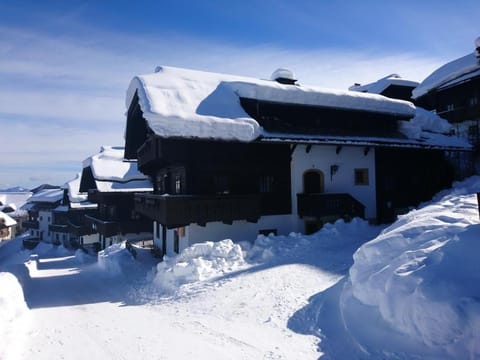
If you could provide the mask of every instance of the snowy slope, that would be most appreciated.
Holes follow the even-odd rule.
[[[227,239],[217,243],[207,242],[193,246],[159,264],[148,251],[137,248],[137,259],[133,258],[123,245],[118,244],[99,254],[98,260],[86,254],[44,244],[31,251],[21,250],[21,239],[9,242],[0,248],[0,302],[7,305],[0,308],[0,317],[8,319],[0,324],[0,354],[1,359],[106,359],[318,359],[475,359],[480,357],[480,269],[478,260],[480,225],[475,193],[480,190],[480,178],[472,178],[450,191],[439,194],[434,201],[403,216],[388,228],[372,226],[359,219],[327,225],[315,235],[259,236],[255,241],[236,244]]]

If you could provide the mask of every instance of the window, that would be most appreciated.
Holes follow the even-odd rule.
[[[455,109],[454,104],[447,104],[446,111],[453,111]]]
[[[260,178],[259,189],[261,193],[270,193],[274,191],[274,177],[270,175],[261,175]]]
[[[179,252],[179,232],[176,230],[174,230],[174,252],[178,254]]]
[[[177,194],[181,194],[182,192],[182,184],[181,177],[178,173],[176,176],[175,174],[175,193]]]
[[[476,106],[478,103],[478,97],[474,95],[475,96],[472,96],[469,100],[469,105],[472,107]]]
[[[354,171],[355,185],[368,185],[369,183],[368,169],[364,168],[365,169],[355,169]]]
[[[39,218],[41,222],[43,220],[43,216],[41,216]]]

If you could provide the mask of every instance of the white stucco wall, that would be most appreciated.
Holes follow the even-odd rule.
[[[48,210],[40,210],[38,214],[39,230],[39,232],[43,234],[41,239],[45,242],[52,242],[52,235],[49,231],[49,225],[51,225],[53,220],[53,216],[52,211]]]
[[[262,216],[257,223],[252,223],[245,221],[235,221],[230,225],[219,222],[212,222],[208,223],[203,227],[193,223],[185,228],[185,236],[179,238],[179,251],[195,243],[207,241],[219,241],[225,239],[232,239],[234,242],[247,241],[253,242],[257,237],[260,230],[272,229],[276,229],[278,235],[286,235],[296,230],[296,216],[290,215],[277,215],[273,216]],[[175,229],[167,229],[167,255],[174,254],[174,233]],[[162,247],[162,231],[154,222],[154,245],[161,249]]]
[[[375,149],[372,147],[365,156],[365,147],[358,146],[343,146],[337,154],[337,146],[319,145],[313,145],[307,154],[307,145],[298,145],[293,152],[291,166],[292,196],[292,210],[293,214],[297,214],[297,194],[303,192],[303,175],[306,170],[319,170],[323,172],[324,178],[324,193],[348,193],[365,205],[365,214],[366,218],[376,218],[375,167]],[[354,169],[368,168],[369,176],[369,181],[368,185],[355,185],[354,178]],[[338,170],[333,176],[330,169],[332,165],[338,165]]]
[[[98,242],[99,242],[99,237],[98,233],[94,233],[96,234],[85,235],[81,236],[81,240],[82,240],[84,245],[92,244]]]

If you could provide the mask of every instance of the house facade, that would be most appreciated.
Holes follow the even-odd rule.
[[[80,174],[77,174],[75,178],[63,185],[63,197],[60,205],[53,210],[54,218],[54,222],[49,226],[55,244],[62,244],[67,247],[80,248],[78,247],[95,246],[98,242],[98,234],[91,229],[86,223],[85,216],[94,215],[97,210],[97,204],[89,202],[87,193],[80,193],[79,189],[80,185]]]
[[[81,207],[85,208],[86,204],[96,204],[95,211],[82,214],[81,227],[91,237],[97,237],[98,249],[103,249],[107,246],[117,242],[133,240],[151,239],[152,223],[140,215],[134,210],[134,193],[148,193],[153,191],[152,184],[149,178],[138,171],[136,161],[127,161],[123,159],[124,147],[117,147],[103,146],[99,153],[85,159],[83,163],[83,170],[79,182],[79,193],[86,194],[85,202]],[[81,236],[84,242],[86,241],[86,234]],[[89,238],[89,243],[93,240]]]
[[[476,38],[474,52],[443,65],[427,77],[413,92],[413,99],[417,105],[433,111],[450,122],[457,134],[466,138],[478,150],[466,157],[462,156],[459,160],[463,162],[465,175],[480,170],[479,160],[477,155],[480,145],[480,38]]]
[[[54,222],[54,209],[60,205],[63,197],[63,190],[59,188],[40,190],[28,199],[26,204],[22,208],[28,211],[29,220],[23,222],[23,227],[30,232],[30,239],[33,241],[41,241],[49,243],[54,243],[56,238],[50,227]]]
[[[133,78],[127,94],[127,115],[124,159],[138,161],[138,169],[153,181],[153,193],[135,194],[135,210],[151,220],[155,245],[164,253],[178,252],[194,242],[230,238],[237,241],[254,238],[259,234],[299,232],[315,232],[324,222],[339,218],[363,217],[374,221],[391,221],[396,214],[429,198],[437,191],[449,185],[453,176],[444,155],[444,151],[458,152],[471,151],[469,145],[460,138],[446,135],[450,130],[445,121],[409,102],[391,99],[378,95],[346,91],[335,91],[299,85],[291,72],[281,71],[270,81],[160,66],[155,73]]]
[[[7,214],[0,211],[0,242],[2,241],[11,239],[15,237],[17,232],[16,231],[17,222],[11,217]]]

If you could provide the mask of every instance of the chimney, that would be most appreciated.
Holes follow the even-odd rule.
[[[290,70],[283,68],[279,68],[273,72],[271,76],[271,80],[276,81],[282,84],[290,85],[294,85],[297,81],[293,72]]]

